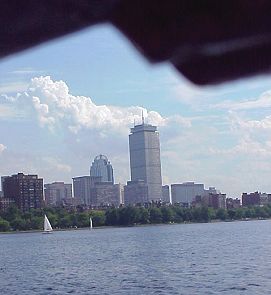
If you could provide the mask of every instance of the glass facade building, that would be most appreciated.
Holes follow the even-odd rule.
[[[113,184],[114,182],[113,169],[111,164],[106,156],[101,154],[97,156],[96,156],[90,168],[90,176],[93,177],[100,177],[100,182],[109,182]]]

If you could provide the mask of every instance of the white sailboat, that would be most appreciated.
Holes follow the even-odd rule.
[[[44,217],[44,229],[43,233],[51,233],[53,230],[51,225],[46,215]]]
[[[94,228],[93,227],[92,218],[90,216],[90,229]]]

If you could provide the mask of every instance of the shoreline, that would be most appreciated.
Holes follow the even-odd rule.
[[[111,226],[113,225],[107,226],[106,225],[102,226],[94,227],[91,229],[89,227],[73,228],[53,229],[53,232],[74,231],[83,230],[92,230],[112,228],[121,228],[142,227],[151,226],[172,225],[176,225],[197,224],[204,224],[228,222],[237,222],[252,221],[267,220],[271,220],[271,218],[244,218],[246,219],[226,220],[212,220],[208,222],[189,222],[173,223],[175,222],[169,223],[163,223],[143,224],[139,224],[129,225],[123,226],[125,225],[121,225]],[[0,230],[0,234],[14,234],[33,233],[42,233],[45,231],[41,230],[30,230],[22,231],[16,230],[18,231],[9,231],[1,232]]]

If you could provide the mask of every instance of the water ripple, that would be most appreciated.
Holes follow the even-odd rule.
[[[271,287],[270,267],[271,253],[269,245],[271,244],[271,221],[253,221],[247,222],[178,225],[123,228],[113,228],[93,231],[83,230],[60,232],[55,232],[51,235],[45,235],[34,233],[0,235],[0,255],[1,293],[10,295],[21,294],[31,295],[36,294],[97,294],[102,295],[165,294],[169,295],[184,294],[223,294],[227,295],[242,294],[249,295],[268,294]]]

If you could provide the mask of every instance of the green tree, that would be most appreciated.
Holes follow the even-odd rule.
[[[105,221],[106,219],[104,211],[95,211],[91,212],[91,213],[93,224],[93,226],[98,227],[96,226],[101,226],[105,225]]]
[[[163,219],[162,218],[162,213],[160,208],[158,208],[152,207],[150,210],[150,223],[162,223]]]
[[[184,221],[184,212],[183,208],[182,208],[178,206],[173,206],[173,208],[172,208],[174,212],[174,219],[173,221],[177,223],[180,223]]]
[[[149,210],[148,210],[145,208],[140,208],[139,212],[139,216],[138,223],[142,224],[146,224],[150,222],[150,215]]]
[[[108,209],[105,214],[105,221],[106,225],[111,225],[115,226],[119,224],[119,209],[113,208],[109,209]]]
[[[200,213],[201,221],[205,222],[209,222],[210,220],[210,212],[208,208],[209,207],[204,206],[200,208]]]
[[[193,220],[193,216],[191,210],[192,209],[186,208],[184,210],[184,216],[183,214],[184,220],[184,221],[188,221],[189,222]]]
[[[228,215],[231,220],[234,220],[236,217],[236,211],[233,209],[229,209],[228,211]]]
[[[90,223],[89,216],[90,215],[86,212],[82,212],[82,213],[77,214],[77,226],[80,227],[88,227]]]
[[[244,217],[245,217],[243,208],[237,208],[235,214],[237,220],[239,220],[243,218]]]
[[[139,219],[138,214],[138,212],[135,207],[129,206],[128,207],[124,207],[119,209],[119,221],[120,225],[133,225]]]
[[[20,217],[16,217],[15,219],[10,222],[10,226],[11,224],[12,229],[17,230],[25,230],[29,229],[29,227],[26,221]]]
[[[17,218],[20,218],[21,217],[21,213],[17,206],[14,204],[12,204],[3,215],[3,218],[8,221],[10,222]]]
[[[68,228],[72,226],[72,224],[71,220],[70,215],[66,215],[60,218],[58,223],[60,228]]]
[[[210,220],[214,220],[216,217],[216,213],[214,209],[210,207],[208,207],[208,213]]]
[[[9,230],[10,230],[10,226],[9,222],[1,218],[0,219],[0,232],[5,232]]]
[[[227,216],[227,211],[225,209],[221,208],[219,208],[216,213],[216,218],[220,220],[224,220],[223,221],[227,219],[228,215]]]
[[[162,216],[162,222],[164,223],[168,223],[174,221],[174,215],[175,215],[173,210],[171,209],[173,208],[167,207],[163,207],[159,210],[161,210]]]
[[[43,218],[41,217],[35,216],[31,218],[30,223],[30,228],[33,229],[42,229],[43,227]]]

